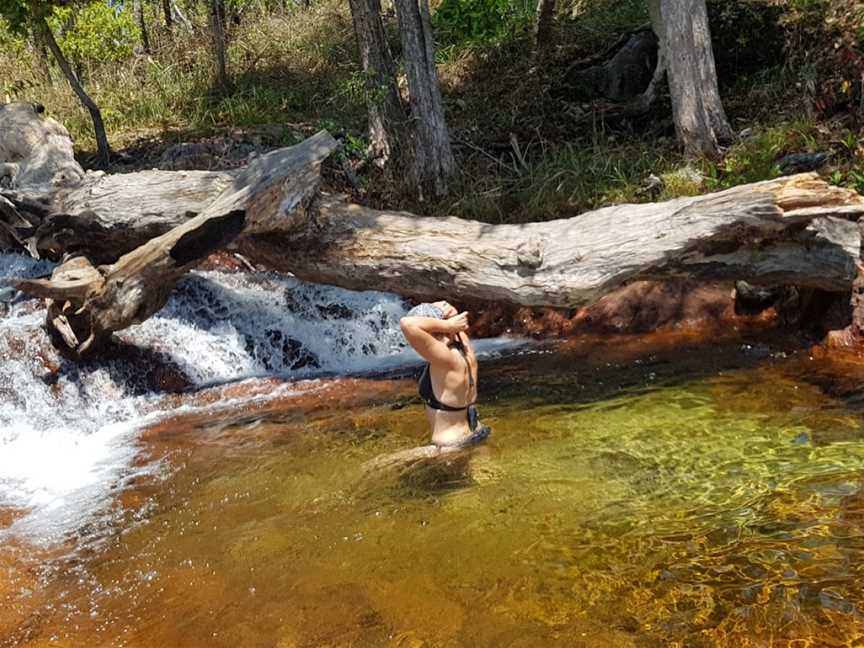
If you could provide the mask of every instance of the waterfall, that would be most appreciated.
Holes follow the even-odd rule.
[[[147,321],[116,336],[131,349],[145,349],[149,355],[86,363],[67,361],[56,354],[43,327],[45,312],[40,301],[19,297],[2,283],[4,277],[40,276],[51,271],[51,265],[16,255],[0,255],[0,506],[26,510],[10,531],[47,544],[57,540],[107,504],[125,482],[159,466],[135,464],[138,430],[168,413],[165,395],[149,387],[143,375],[149,368],[144,358],[156,358],[180,374],[189,391],[263,377],[286,378],[284,390],[290,390],[291,380],[386,371],[418,362],[417,355],[405,345],[397,324],[407,307],[396,295],[371,291],[357,292],[306,283],[271,273],[194,272],[183,279],[163,309]],[[483,341],[478,350],[489,353],[508,343],[501,341]]]

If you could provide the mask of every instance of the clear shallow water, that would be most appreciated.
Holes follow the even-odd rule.
[[[145,437],[144,445],[175,469],[165,481],[143,478],[117,498],[112,522],[46,554],[26,545],[10,542],[0,550],[0,633],[7,645],[252,646],[852,646],[864,642],[864,439],[859,401],[847,395],[864,371],[859,363],[842,366],[847,386],[826,392],[834,366],[800,355],[786,359],[749,345],[623,358],[615,346],[520,356],[483,365],[484,418],[495,428],[490,444],[469,453],[400,470],[365,470],[366,461],[426,442],[425,418],[420,407],[391,408],[414,392],[409,381],[330,384],[323,397],[253,412],[239,408],[214,418],[185,423],[181,418]],[[333,406],[363,391],[366,406]]]

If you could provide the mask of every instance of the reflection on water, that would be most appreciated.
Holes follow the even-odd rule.
[[[608,368],[587,358],[524,356],[487,369],[484,417],[495,431],[486,447],[399,471],[364,472],[363,465],[373,458],[426,442],[425,416],[418,406],[395,409],[383,403],[407,396],[409,383],[388,382],[370,406],[299,413],[289,410],[239,422],[219,422],[219,445],[209,445],[198,423],[196,444],[179,431],[160,447],[176,470],[165,482],[143,482],[119,498],[114,528],[45,555],[12,543],[0,549],[0,634],[10,646],[257,646],[854,646],[864,642],[864,440],[858,408],[816,386],[807,357],[752,359],[737,349],[709,356],[648,359]],[[257,440],[225,449],[226,438]]]

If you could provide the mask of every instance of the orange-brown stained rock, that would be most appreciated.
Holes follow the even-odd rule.
[[[233,419],[240,421],[289,412],[294,417],[308,417],[337,410],[342,411],[368,403],[392,403],[396,406],[413,395],[414,386],[412,380],[354,378],[350,379],[336,379],[323,383],[316,381],[304,381],[288,385],[277,379],[260,380],[238,383],[215,389],[208,390],[183,398],[182,404],[198,407],[226,401],[239,400],[247,401],[263,396],[279,388],[287,388],[285,395],[269,398],[259,403],[247,403],[242,410],[232,409],[227,416],[225,410],[217,407],[194,413],[186,413],[163,420],[147,428],[142,435],[142,441],[155,441],[180,440],[191,432],[197,432],[189,442],[198,442],[202,440],[200,434],[220,434]],[[213,427],[215,421],[223,425]]]
[[[753,316],[735,314],[733,290],[727,285],[698,283],[690,281],[636,281],[612,292],[590,306],[574,310],[504,306],[499,304],[484,305],[460,304],[462,308],[470,311],[472,318],[472,333],[477,337],[487,337],[508,334],[531,336],[536,338],[569,336],[590,333],[613,334],[637,334],[675,327],[701,329],[732,328],[736,330],[762,330],[777,323],[777,312],[772,308]]]
[[[860,348],[861,342],[854,334],[849,326],[843,329],[831,331],[828,333],[820,346],[824,350],[832,349],[842,351],[853,351]]]
[[[234,254],[229,252],[221,251],[210,255],[199,267],[200,270],[215,270],[227,272],[239,272],[248,270],[248,267]]]
[[[13,524],[18,519],[24,515],[26,512],[20,509],[4,508],[0,508],[0,530],[7,528]]]

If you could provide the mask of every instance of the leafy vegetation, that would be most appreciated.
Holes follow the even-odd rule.
[[[116,7],[104,2],[94,2],[85,5],[79,9],[71,6],[56,7],[49,23],[55,34],[59,34],[58,43],[68,59],[78,65],[90,67],[115,64],[128,59],[139,39],[138,29],[134,22],[129,5]]]
[[[438,36],[445,48],[449,45],[482,44],[488,45],[504,38],[529,24],[533,17],[534,4],[528,0],[443,0],[435,13],[435,25]]]

